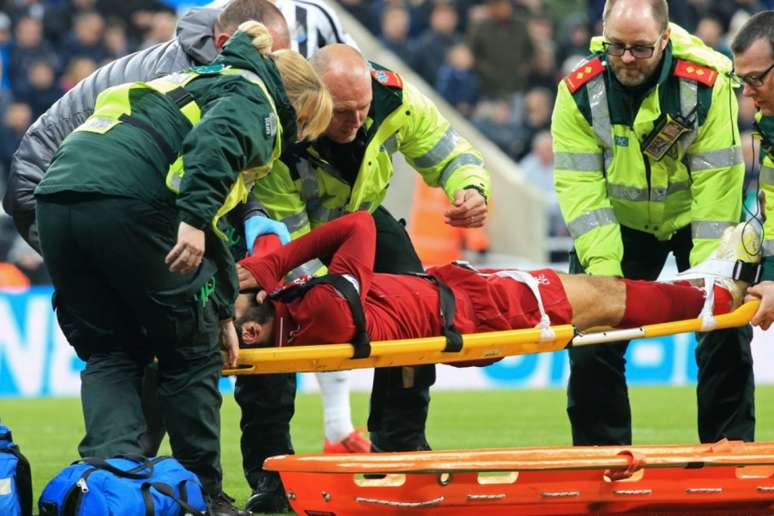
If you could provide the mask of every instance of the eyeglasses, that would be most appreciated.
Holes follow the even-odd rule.
[[[733,72],[731,73],[731,77],[737,85],[741,86],[743,83],[756,88],[763,86],[766,77],[773,68],[774,70],[774,63],[766,69],[766,70],[759,74],[755,75],[739,75]]]
[[[656,47],[663,36],[662,34],[652,45],[635,45],[629,46],[619,43],[603,41],[602,45],[609,56],[616,57],[622,57],[628,50],[634,59],[646,59],[650,58],[654,55]]]

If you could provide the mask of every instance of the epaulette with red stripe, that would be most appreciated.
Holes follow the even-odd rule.
[[[398,89],[403,89],[403,81],[401,77],[396,73],[391,71],[385,70],[378,70],[371,68],[371,74],[374,80],[385,86],[392,87]]]
[[[698,82],[710,87],[713,86],[718,76],[718,72],[711,68],[699,65],[689,61],[678,59],[674,69],[674,75],[678,77]]]
[[[604,71],[605,67],[600,58],[598,56],[581,64],[563,79],[568,88],[570,93],[574,93],[592,79]]]

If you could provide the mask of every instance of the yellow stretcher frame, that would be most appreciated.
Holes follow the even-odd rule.
[[[463,346],[460,352],[445,352],[446,341],[444,337],[438,337],[371,342],[371,356],[354,360],[352,344],[332,344],[240,349],[238,368],[224,370],[223,375],[246,375],[303,372],[315,372],[441,363],[446,363],[493,359],[509,356],[558,351],[571,347],[663,336],[690,332],[707,331],[707,321],[699,318],[644,326],[638,328],[579,334],[572,325],[552,326],[553,336],[542,335],[539,328],[502,331],[463,335]],[[714,317],[712,329],[719,329],[743,326],[750,322],[759,305],[757,300],[744,304],[732,312]]]

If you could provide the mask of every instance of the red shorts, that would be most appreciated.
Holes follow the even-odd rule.
[[[536,297],[527,285],[514,279],[492,274],[488,279],[496,296],[496,300],[500,312],[507,321],[511,329],[528,328],[536,326],[540,321],[541,315]],[[552,325],[569,324],[572,319],[572,309],[560,279],[556,272],[550,269],[542,269],[528,272],[538,283],[538,288],[545,311],[549,317]]]
[[[458,313],[454,323],[463,332],[481,332],[531,328],[536,326],[540,321],[541,316],[536,297],[526,284],[497,274],[502,271],[495,269],[485,269],[474,271],[453,265],[431,268],[428,272],[442,279],[454,292],[458,300]],[[553,325],[570,323],[572,318],[572,310],[561,282],[555,271],[548,269],[528,271],[537,281],[543,305]]]

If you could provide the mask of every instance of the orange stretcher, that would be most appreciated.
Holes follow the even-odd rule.
[[[459,352],[445,352],[446,340],[440,337],[371,342],[371,356],[353,360],[353,347],[349,344],[332,344],[240,349],[238,368],[224,370],[223,375],[239,375],[302,372],[313,372],[470,361],[502,358],[508,356],[558,351],[571,347],[661,336],[742,326],[748,324],[758,307],[760,301],[750,301],[733,312],[713,317],[711,321],[700,318],[645,326],[637,328],[579,334],[572,325],[551,326],[549,332],[536,328],[463,335],[463,346]]]
[[[472,514],[476,511],[492,514],[607,514],[611,513],[727,515],[774,514],[774,443],[747,443],[725,440],[712,445],[626,446],[512,449],[461,451],[278,456],[267,459],[263,468],[280,472],[289,501],[296,513],[310,515],[404,514]]]

